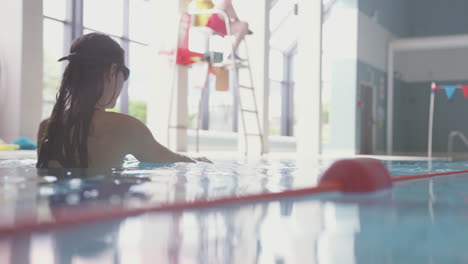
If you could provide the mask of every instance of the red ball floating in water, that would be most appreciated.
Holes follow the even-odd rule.
[[[388,170],[382,162],[376,159],[368,158],[358,158],[354,159],[345,159],[334,162],[323,174],[319,182],[319,186],[333,183],[334,184],[338,183],[341,187],[341,191],[346,192],[370,192],[390,188],[392,187],[392,179]]]

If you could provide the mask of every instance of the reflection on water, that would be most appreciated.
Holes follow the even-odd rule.
[[[12,217],[0,218],[0,227],[4,224],[14,224],[15,220],[25,218],[41,221],[53,221],[56,216],[71,213],[77,207],[81,209],[107,209],[115,207],[135,208],[196,201],[207,201],[219,198],[271,192],[278,192],[316,185],[320,167],[315,163],[302,164],[300,170],[295,162],[286,160],[278,161],[259,160],[252,162],[246,162],[220,161],[215,164],[201,163],[192,164],[182,163],[153,165],[155,164],[139,164],[131,159],[121,168],[97,169],[60,169],[36,170],[31,162],[24,162],[0,161],[0,196],[8,205],[21,204],[21,207],[13,206],[14,213],[7,213]],[[29,166],[16,166],[19,162]]]
[[[0,238],[0,263],[430,263],[467,262],[468,254],[465,249],[468,217],[468,178],[461,176],[398,184],[393,190],[363,195],[331,193],[324,195],[283,199],[267,202],[238,203],[210,208],[154,213],[114,220],[76,225],[42,231],[4,234]],[[135,208],[179,202],[189,202],[259,193],[274,192],[316,185],[319,173],[331,162],[305,162],[290,160],[260,160],[252,162],[222,161],[211,164],[166,164],[162,165],[138,164],[131,160],[122,168],[91,170],[37,170],[25,161],[0,161],[0,228],[16,224],[25,219],[39,223],[52,222],[59,217],[68,217],[94,209],[105,210],[115,207]],[[426,162],[392,162],[391,166],[393,175],[425,173],[427,169]],[[465,168],[464,163],[433,162],[432,169],[436,171]]]
[[[0,253],[3,263],[109,263],[331,263],[465,263],[468,259],[468,253],[465,249],[467,239],[468,203],[468,177],[448,177],[435,181],[432,188],[437,200],[431,202],[433,216],[429,210],[429,183],[423,181],[400,184],[394,190],[365,195],[348,195],[332,194],[316,197],[306,197],[267,202],[237,204],[221,207],[158,213],[148,213],[140,216],[41,232],[5,237],[0,243],[6,255]],[[24,262],[14,262],[20,258]]]
[[[454,171],[464,170],[468,170],[468,162],[464,161],[442,161],[438,160],[432,161],[410,161],[406,160],[404,161],[384,161],[385,164],[390,171],[393,176],[412,175],[431,173],[436,173]]]

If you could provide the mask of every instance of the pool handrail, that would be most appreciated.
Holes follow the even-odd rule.
[[[461,131],[452,131],[449,133],[448,142],[448,153],[447,155],[450,160],[454,159],[453,158],[453,148],[454,138],[458,136],[463,143],[464,143],[467,148],[468,146],[468,140],[465,136]]]

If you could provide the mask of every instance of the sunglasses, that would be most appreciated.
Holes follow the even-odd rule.
[[[119,65],[119,70],[123,73],[124,81],[127,81],[130,75],[130,71],[127,67],[123,65]]]
[[[86,56],[84,56],[78,53],[70,53],[70,54],[66,56],[59,59],[58,62],[60,62],[66,60],[70,61],[73,59],[85,59],[89,60],[90,59],[94,59],[94,58]],[[125,65],[119,64],[121,65],[118,65],[120,71],[123,73],[124,81],[127,81],[129,77],[130,73],[130,71]],[[97,60],[101,60],[103,59],[99,59]]]

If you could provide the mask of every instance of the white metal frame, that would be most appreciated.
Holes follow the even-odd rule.
[[[443,49],[468,48],[468,34],[463,35],[457,35],[438,37],[408,38],[392,40],[389,44],[388,50],[387,71],[387,135],[386,142],[387,154],[390,155],[393,153],[393,101],[394,81],[393,77],[394,69],[394,57],[397,52],[406,51],[426,50]]]

